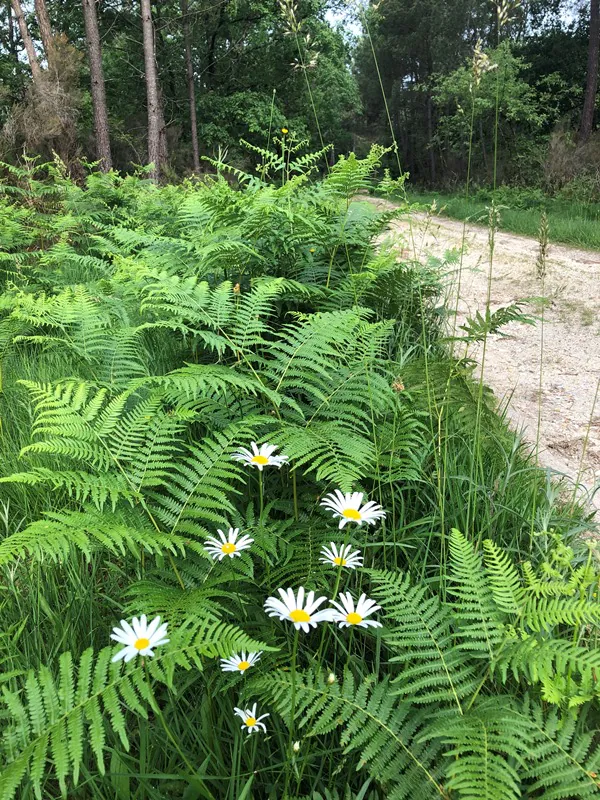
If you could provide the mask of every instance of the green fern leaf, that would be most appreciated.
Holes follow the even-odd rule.
[[[452,612],[435,596],[431,596],[424,585],[411,586],[409,577],[398,572],[384,572],[371,569],[369,573],[375,586],[373,595],[385,611],[385,640],[392,653],[390,662],[401,666],[391,683],[396,694],[407,700],[420,704],[447,702],[462,710],[460,700],[474,691],[477,684],[477,672],[474,664],[465,657],[464,651],[454,646],[454,634],[452,628]]]
[[[451,571],[449,584],[451,592],[455,599],[453,604],[455,617],[459,624],[457,632],[458,646],[482,657],[493,658],[496,648],[502,640],[502,627],[501,620],[495,605],[492,592],[487,583],[481,559],[475,552],[473,547],[458,530],[453,529],[450,534]]]
[[[134,528],[126,518],[118,513],[114,515],[90,510],[82,512],[74,511],[48,512],[46,519],[35,521],[22,530],[7,537],[0,542],[0,564],[7,564],[17,559],[26,557],[57,562],[68,559],[72,547],[78,548],[89,560],[94,549],[104,548],[110,552],[121,555],[128,551],[137,556],[143,551],[152,554],[184,552],[184,547],[191,544],[174,533],[168,535],[149,527],[146,521],[138,519]]]
[[[293,692],[295,699],[295,717],[310,736],[324,736],[338,727],[342,728],[341,743],[345,753],[358,751],[360,762],[378,782],[386,787],[386,796],[392,800],[430,800],[435,797],[447,798],[447,794],[440,781],[439,745],[431,742],[424,744],[419,737],[420,729],[427,717],[426,711],[416,711],[408,704],[396,704],[386,680],[378,683],[374,677],[366,678],[357,687],[350,671],[345,671],[343,683],[329,684],[321,674],[310,672],[292,677],[289,673],[279,672],[254,682],[254,687],[263,695],[271,698],[274,705],[282,716],[289,717]]]

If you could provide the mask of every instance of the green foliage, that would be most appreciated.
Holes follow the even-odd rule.
[[[111,663],[112,648],[104,648],[95,657],[92,648],[84,650],[76,666],[69,651],[60,657],[56,679],[45,666],[36,673],[30,670],[25,681],[23,695],[4,689],[2,700],[13,721],[6,731],[2,744],[8,764],[2,773],[1,799],[12,799],[26,772],[37,797],[42,798],[42,784],[47,778],[48,765],[52,765],[62,794],[66,796],[68,776],[77,787],[85,752],[91,749],[100,775],[105,773],[105,745],[107,728],[115,732],[125,750],[129,750],[127,712],[147,718],[150,710],[160,717],[160,711],[154,692],[154,683],[163,683],[172,689],[175,668],[203,670],[203,657],[226,656],[239,649],[258,649],[266,647],[235,628],[210,618],[192,631],[180,628],[169,651],[149,661],[147,670],[122,668],[122,663]]]
[[[140,176],[90,175],[81,186],[58,174],[49,192],[41,165],[15,170],[1,208],[12,223],[0,232],[6,270],[0,300],[1,392],[0,625],[0,797],[136,798],[231,797],[457,798],[588,797],[595,792],[597,693],[598,572],[594,554],[575,538],[587,521],[553,504],[551,492],[470,378],[468,367],[447,357],[439,324],[440,263],[417,264],[376,243],[394,214],[379,215],[352,195],[372,182],[385,151],[376,147],[367,158],[344,157],[321,182],[310,179],[320,155],[292,154],[288,166],[253,149],[277,178],[277,185],[236,167],[237,187],[223,177],[160,188]],[[341,629],[329,621],[307,635],[264,613],[263,603],[280,588],[301,587],[325,597],[368,594],[382,607],[373,615],[384,627]],[[124,667],[110,664],[109,632],[121,618],[144,613],[168,621],[168,642]],[[384,508],[387,516],[375,526],[349,524],[342,530],[318,501],[335,488],[360,492]],[[231,456],[252,442],[274,444],[289,461],[261,472]],[[239,556],[214,560],[204,547],[206,539],[232,527],[253,540]],[[322,547],[331,543],[359,549],[365,564],[354,571],[323,562]],[[268,728],[246,740],[232,707],[252,708],[256,701]],[[217,658],[261,649],[263,653],[247,673],[223,672]]]
[[[419,798],[444,797],[444,790],[439,782],[440,768],[436,761],[439,745],[432,747],[413,740],[412,733],[422,724],[426,712],[408,714],[410,707],[395,704],[386,681],[377,681],[373,676],[363,679],[358,686],[348,670],[341,683],[329,684],[323,675],[307,673],[295,686],[297,701],[296,713],[302,727],[307,724],[309,737],[323,735],[342,726],[341,743],[344,755],[358,749],[360,763],[368,768],[370,774],[386,787],[386,797],[401,799],[410,797]],[[289,707],[293,686],[288,675],[280,673],[272,681],[269,692],[275,706],[284,715]]]
[[[535,324],[534,319],[530,316],[523,313],[524,301],[505,307],[502,307],[493,312],[487,307],[483,316],[478,310],[474,318],[467,318],[466,322],[459,327],[466,332],[465,339],[471,342],[478,341],[482,341],[490,334],[507,335],[500,329],[511,322],[518,322],[524,324]]]
[[[593,204],[561,200],[546,195],[543,206],[546,210],[548,221],[548,235],[551,242],[564,243],[591,249],[600,249],[600,237],[598,233],[598,220],[600,216],[600,208],[597,203]],[[457,195],[431,193],[409,194],[412,202],[418,201],[429,205],[435,201],[437,212],[452,218],[466,220],[473,223],[486,224],[489,211],[489,203],[469,197],[465,197],[463,192]],[[532,205],[538,201],[530,198],[515,199],[515,192],[510,192],[510,199],[502,204],[499,215],[499,229],[537,238],[539,234],[541,211],[539,207]],[[491,200],[492,193],[489,189],[480,193]],[[532,204],[525,208],[511,205],[513,201],[517,204]]]
[[[512,623],[520,605],[527,607],[528,588],[505,553],[490,541],[485,541],[486,568],[470,542],[456,530],[450,535],[452,599],[444,602],[423,583],[413,584],[403,573],[372,570],[373,593],[384,609],[384,643],[390,654],[391,677],[363,676],[359,683],[352,668],[346,667],[342,681],[331,680],[316,666],[297,680],[284,671],[260,680],[254,685],[285,716],[292,707],[299,727],[310,737],[325,737],[341,727],[340,743],[344,754],[359,750],[360,766],[385,787],[386,798],[455,796],[469,800],[517,800],[524,797],[592,797],[599,791],[592,766],[599,755],[592,731],[583,729],[575,713],[546,711],[540,699],[550,700],[550,675],[574,686],[577,670],[597,664],[596,653],[581,642],[573,644],[565,627],[561,633],[551,613],[541,636],[527,635],[528,649],[518,668],[513,660],[515,684],[496,687],[492,673],[530,621],[525,615],[519,633]],[[568,708],[587,703],[592,696],[579,695]],[[580,620],[569,623],[577,630]]]
[[[439,140],[448,142],[457,149],[467,148],[469,144],[471,125],[482,126],[488,131],[493,129],[495,116],[497,112],[501,128],[499,136],[503,138],[502,127],[518,124],[525,126],[527,131],[534,132],[545,122],[537,104],[535,92],[521,76],[526,66],[521,58],[514,55],[508,42],[504,42],[487,55],[491,67],[478,73],[476,63],[461,67],[440,80],[435,93],[436,102],[443,109],[452,109],[441,114],[437,134]],[[499,104],[497,109],[497,96],[499,96]]]

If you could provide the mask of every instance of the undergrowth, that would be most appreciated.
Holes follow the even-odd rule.
[[[366,159],[341,158],[323,181],[310,178],[319,156],[279,160],[263,152],[259,178],[216,162],[216,177],[160,188],[141,176],[90,173],[84,186],[74,185],[56,165],[8,167],[0,203],[2,249],[0,443],[2,457],[0,798],[292,798],[462,798],[585,798],[598,794],[598,561],[594,547],[579,535],[591,526],[583,511],[561,502],[560,492],[494,410],[493,398],[472,380],[473,363],[448,356],[442,300],[445,264],[404,261],[381,238],[393,217],[411,212],[407,205],[381,215],[353,197],[368,188],[384,151],[375,147]],[[480,315],[462,329],[473,341],[522,316],[518,304],[493,317]],[[160,635],[138,618],[132,640],[126,622],[143,614],[169,625]],[[111,628],[128,652],[110,645]]]

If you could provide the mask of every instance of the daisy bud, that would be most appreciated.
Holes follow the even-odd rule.
[[[295,741],[293,744],[293,750],[295,753],[299,752],[300,748],[300,743],[299,741]]]
[[[336,682],[336,676],[332,673],[331,673],[328,675],[327,682],[330,686],[331,685]]]

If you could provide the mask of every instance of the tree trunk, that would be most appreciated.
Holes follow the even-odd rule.
[[[148,118],[148,162],[154,165],[150,175],[157,180],[160,176],[166,159],[165,125],[161,105],[155,54],[154,32],[151,13],[151,0],[141,0],[145,73],[147,96]]]
[[[194,172],[198,173],[200,170],[199,149],[198,144],[197,123],[196,106],[195,89],[190,30],[188,11],[188,0],[181,0],[181,10],[183,22],[183,29],[185,53],[187,82],[190,113],[190,129],[192,142],[193,162]]]
[[[35,53],[33,42],[28,30],[21,5],[19,0],[11,0],[11,4],[18,24],[21,36],[27,55],[33,78],[35,84],[39,85],[42,77],[41,69]]]
[[[598,65],[600,46],[600,0],[590,0],[590,23],[586,86],[579,136],[579,143],[584,144],[589,140],[592,130],[598,82]]]
[[[434,126],[433,119],[433,100],[431,95],[428,91],[427,98],[427,128],[429,159],[429,168],[431,185],[435,186],[437,179],[435,153],[433,147]]]
[[[207,65],[207,83],[212,87],[215,85],[215,80],[217,60],[216,53],[217,38],[225,17],[225,12],[227,4],[227,0],[224,0],[219,6],[219,12],[217,22],[209,41]]]
[[[11,4],[10,0],[6,4],[6,10],[8,29],[8,44],[9,50],[11,54],[14,58],[18,60],[17,48],[16,45],[14,27],[13,17],[11,9]]]
[[[162,92],[159,85],[158,123],[159,125],[159,158],[161,166],[161,170],[166,166],[168,159],[167,127],[164,115],[164,105]]]
[[[53,35],[45,0],[34,0],[35,11],[40,31],[43,46],[46,56],[49,70],[54,72],[54,58]],[[57,77],[55,74],[53,77]]]
[[[102,171],[107,172],[112,168],[108,117],[100,40],[96,7],[96,0],[82,0],[86,36],[89,58],[92,99],[94,115],[94,127],[96,139],[96,152]]]

